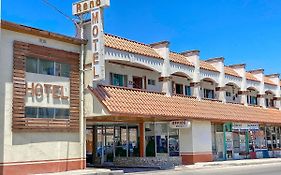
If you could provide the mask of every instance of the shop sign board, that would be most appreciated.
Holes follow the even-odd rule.
[[[169,125],[171,127],[169,128],[177,129],[186,128],[190,128],[191,126],[191,122],[189,121],[183,120],[181,121],[171,121]]]
[[[90,41],[92,53],[92,65],[93,81],[102,80],[106,79],[105,78],[105,66],[104,49],[105,51],[104,40],[103,19],[103,7],[107,7],[111,4],[109,0],[84,0],[73,4],[73,15],[78,15],[88,13],[90,13],[91,19],[91,41]]]
[[[233,123],[232,128],[234,130],[259,130],[259,124],[257,123]]]

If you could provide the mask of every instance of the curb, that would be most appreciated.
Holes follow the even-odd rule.
[[[124,171],[122,170],[102,170],[104,171],[96,170],[98,171],[93,170],[89,170],[85,169],[86,170],[78,170],[62,172],[54,173],[38,174],[34,174],[37,175],[124,175]]]
[[[230,167],[239,166],[256,165],[268,164],[277,163],[281,163],[281,158],[278,158],[274,159],[261,159],[243,160],[233,160],[229,161],[213,162],[200,163],[196,163],[193,165],[181,166],[175,167],[175,170],[188,169],[198,169],[214,167]]]

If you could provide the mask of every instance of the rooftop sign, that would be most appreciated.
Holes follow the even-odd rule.
[[[91,19],[91,35],[90,39],[92,54],[92,59],[91,68],[93,72],[93,81],[104,80],[105,78],[105,71],[104,44],[104,40],[103,19],[103,7],[107,7],[111,4],[109,0],[84,0],[73,4],[72,11],[73,9],[73,15],[81,15],[86,13],[90,13]]]
[[[78,2],[74,3],[73,3],[72,7],[72,11],[73,15],[78,15],[83,14],[102,7],[108,7],[110,5],[110,1],[108,0],[85,0],[81,1]]]

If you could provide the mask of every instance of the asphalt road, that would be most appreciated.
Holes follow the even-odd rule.
[[[136,175],[144,174],[147,175],[281,175],[281,163],[271,163],[273,164],[255,165],[240,166],[230,167],[213,167],[201,169],[189,169],[185,168],[174,170],[154,171],[143,172],[133,173],[128,173],[131,175],[135,174]]]

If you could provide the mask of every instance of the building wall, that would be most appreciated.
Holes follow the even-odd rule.
[[[13,67],[13,45],[14,41],[21,41],[38,45],[79,53],[80,47],[75,45],[65,43],[44,38],[40,38],[35,36],[23,34],[5,30],[2,30],[1,47],[1,59],[0,70],[6,70],[1,72],[0,87],[1,98],[0,99],[0,132],[1,142],[0,149],[5,151],[0,154],[0,167],[4,168],[4,174],[14,174],[16,169],[20,175],[21,174],[43,172],[61,171],[75,167],[80,167],[83,155],[81,155],[80,149],[79,132],[35,132],[31,131],[17,132],[12,131],[12,112],[13,90],[13,83],[12,79]],[[64,164],[71,159],[70,168]],[[44,39],[46,43],[40,42],[40,39]],[[46,166],[51,163],[55,167]],[[4,132],[4,140],[2,135]],[[2,144],[2,142],[4,145],[4,149]]]
[[[180,150],[183,164],[192,164],[198,162],[203,162],[212,161],[212,143],[211,126],[211,122],[209,121],[197,121],[193,120],[190,128],[182,129],[180,129]]]
[[[3,162],[3,150],[4,142],[3,144],[4,136],[4,105],[5,105],[1,100],[0,105],[0,163]],[[0,96],[3,98],[5,98],[5,82],[3,78],[1,76],[0,81]],[[3,56],[2,58],[2,53],[4,48],[0,47],[0,65],[0,69],[3,70],[3,66],[2,66],[4,62]],[[0,41],[1,43],[2,39],[2,30],[0,27]],[[0,167],[0,169],[0,174],[2,171]],[[2,46],[2,42],[1,44],[0,42],[1,46]]]

